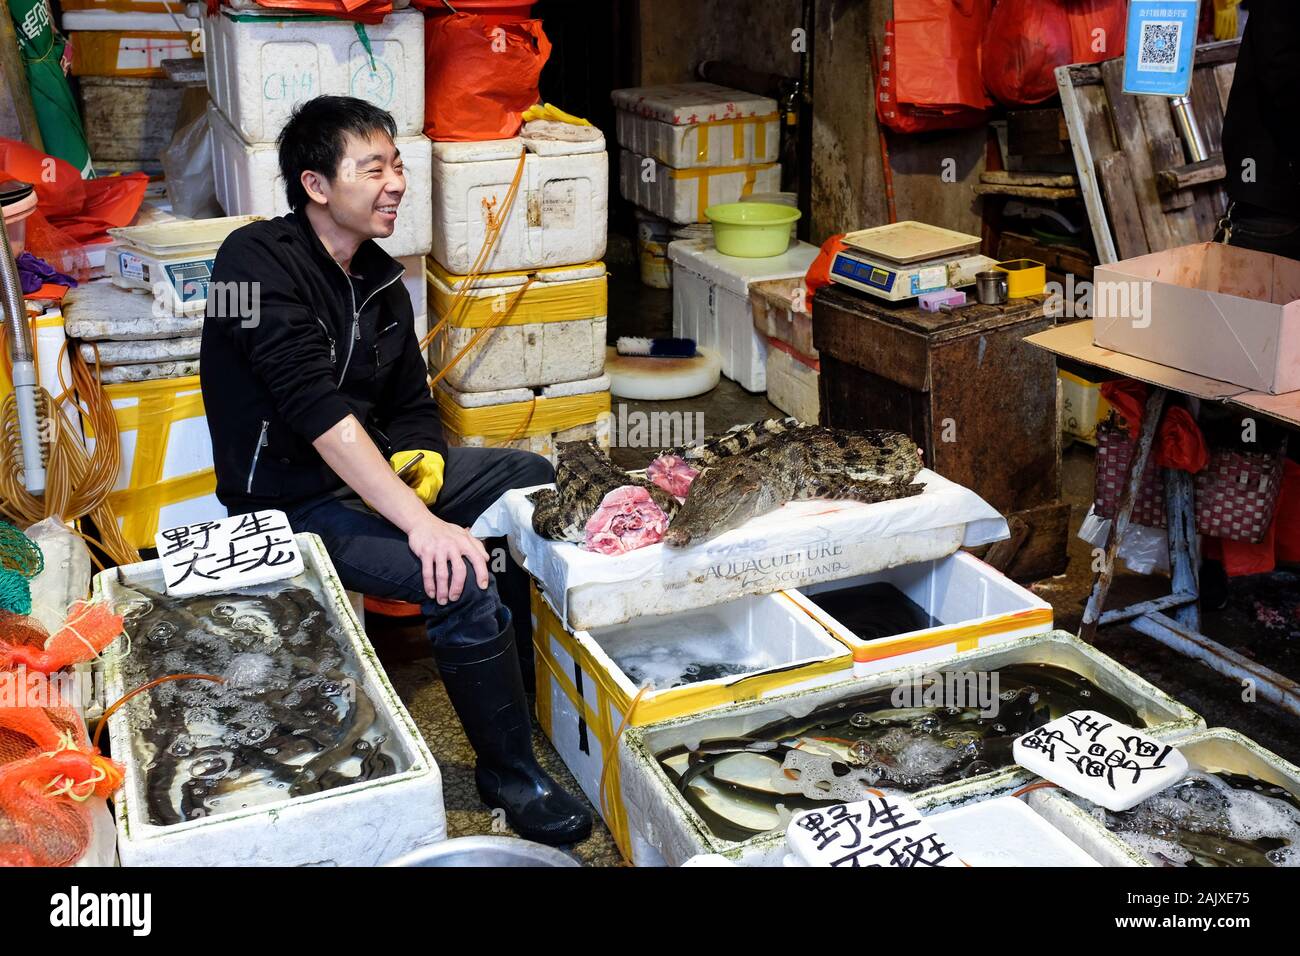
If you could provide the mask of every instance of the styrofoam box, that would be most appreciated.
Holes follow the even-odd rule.
[[[318,95],[343,95],[361,98],[392,113],[399,137],[420,134],[424,124],[424,56],[423,15],[417,10],[391,12],[382,23],[363,26],[370,43],[369,52],[351,21],[288,17],[281,11],[239,12],[223,9],[217,16],[203,16],[205,70],[211,99],[247,143],[274,143],[295,107]]]
[[[480,271],[495,273],[595,262],[604,258],[607,234],[608,162],[603,139],[568,143],[516,138],[504,140],[462,143],[440,142],[433,144],[433,256],[450,274],[469,274],[484,245],[490,216],[499,216],[519,166],[521,154],[526,154],[519,187],[492,251]]]
[[[425,275],[425,257],[420,255],[398,257],[398,262],[405,269],[402,281],[410,297],[413,311],[417,321],[424,315],[427,326],[428,303],[427,298],[427,283]]]
[[[673,286],[673,335],[695,339],[698,346],[717,350],[723,357],[723,373],[749,391],[760,392],[766,390],[767,342],[754,327],[749,291],[750,283],[768,280],[802,278],[818,254],[817,247],[796,240],[782,255],[769,258],[744,258],[728,256],[717,251],[711,240],[678,240],[669,245],[668,254],[674,265]]]
[[[710,167],[772,162],[778,158],[780,134],[778,110],[776,100],[708,83],[686,83],[615,90],[610,96],[617,109],[617,140],[622,147],[675,168]]]
[[[756,192],[776,192],[780,190],[781,168],[779,163],[771,163],[715,168],[674,169],[649,157],[624,149],[620,156],[620,188],[622,197],[659,216],[679,224],[705,223],[704,210],[713,205],[738,202],[746,195]]]
[[[450,444],[471,447],[510,447],[534,452],[555,462],[556,447],[561,442],[595,440],[600,447],[607,448],[609,443],[609,379],[602,375],[593,379],[544,386],[536,393],[527,387],[483,392],[461,392],[441,381],[434,390],[434,396],[440,407],[444,432]],[[563,427],[552,430],[537,428],[547,413],[538,414],[536,402],[543,400],[563,401],[571,398],[570,405],[591,405],[595,409],[589,422],[583,418],[574,422],[571,415],[562,416],[569,422]],[[517,410],[505,413],[526,424],[520,437],[505,440],[508,436],[484,433],[473,424],[477,410],[489,410],[491,420],[497,417],[496,408],[515,405]]]
[[[448,372],[444,380],[456,390],[471,392],[537,387],[596,378],[603,374],[606,354],[607,277],[602,262],[540,271],[529,276],[522,273],[492,274],[478,279],[466,295],[471,301],[467,309],[451,304],[458,291],[448,284],[464,278],[437,274],[439,270],[430,270],[428,285],[432,293],[434,314],[441,320],[445,312],[453,312],[453,319],[520,298],[510,317],[487,333]],[[477,323],[447,324],[430,347],[430,366],[442,369],[472,341],[482,328]],[[541,316],[557,306],[566,314],[589,312],[587,317],[556,321]],[[520,296],[520,290],[529,278],[534,280]]]
[[[956,653],[989,646],[1052,630],[1052,606],[969,553],[958,552],[950,556],[841,580],[808,585],[789,593],[791,598],[853,650],[855,675],[862,676],[898,667],[945,659]],[[933,627],[874,640],[863,640],[815,602],[818,595],[876,583],[891,584],[939,622]]]
[[[1222,727],[1175,736],[1174,742],[1193,770],[1240,774],[1283,788],[1300,797],[1300,769],[1237,732]],[[1109,866],[1152,866],[1157,865],[1140,851],[1110,831],[1077,802],[1060,789],[1034,791],[1026,797],[1033,808],[1103,864]],[[1171,735],[1160,734],[1167,741]]]
[[[786,343],[799,353],[815,360],[819,357],[813,341],[812,318],[811,313],[794,308],[795,295],[803,296],[806,291],[804,277],[796,279],[780,279],[750,283],[751,310],[756,328],[763,335]]]
[[[600,791],[609,745],[618,727],[645,723],[665,714],[688,714],[707,710],[724,701],[745,700],[833,682],[849,663],[846,648],[783,594],[751,596],[710,608],[670,615],[643,617],[627,624],[576,633],[564,631],[557,611],[534,589],[534,641],[537,645],[539,722],[586,795],[603,816],[627,856],[631,854],[616,773],[610,775],[604,800]],[[709,654],[699,642],[723,638],[745,647],[745,658],[762,662],[746,673],[670,688],[652,688],[638,695],[638,683],[617,664],[615,658],[694,644],[691,653]]]
[[[295,537],[307,568],[292,582],[315,591],[343,637],[340,648],[374,705],[378,719],[392,732],[391,743],[401,754],[407,769],[390,775],[249,808],[220,813],[164,827],[148,822],[145,809],[145,777],[132,744],[132,708],[121,708],[108,723],[113,755],[125,765],[125,784],[116,796],[119,858],[124,866],[216,866],[377,865],[447,837],[439,769],[416,727],[381,668],[318,536],[299,533]],[[157,560],[130,565],[95,576],[94,597],[112,600],[119,571],[128,586],[135,582],[162,591],[162,574]],[[107,678],[113,700],[126,691],[120,663],[109,662]],[[253,592],[281,587],[280,583],[248,589]]]
[[[1148,731],[1169,737],[1204,728],[1200,716],[1136,674],[1064,631],[1054,631],[927,663],[920,667],[903,667],[823,687],[775,696],[759,701],[724,706],[710,712],[628,729],[621,741],[619,755],[622,790],[632,832],[634,854],[648,846],[669,865],[678,865],[701,853],[723,853],[764,839],[764,834],[739,842],[717,838],[682,795],[655,759],[657,753],[690,742],[743,735],[785,715],[806,715],[816,708],[868,691],[907,685],[918,675],[952,669],[989,671],[1016,663],[1044,663],[1064,667],[1080,674],[1136,710]],[[1011,766],[950,784],[921,791],[912,800],[936,798],[950,802],[1028,782],[1033,776],[1019,767]]]
[[[277,147],[273,144],[250,144],[244,141],[216,107],[209,103],[208,116],[212,130],[213,164],[217,200],[228,215],[257,215],[272,217],[286,214],[290,211],[279,172]],[[376,241],[393,258],[421,256],[428,252],[433,243],[430,197],[431,143],[424,135],[401,136],[395,141],[404,161],[407,189],[401,203],[393,236]]]
[[[766,388],[769,402],[785,413],[807,423],[817,424],[820,419],[819,371],[784,349],[769,343],[766,361]]]

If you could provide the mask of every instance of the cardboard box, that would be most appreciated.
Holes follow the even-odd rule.
[[[1093,307],[1095,345],[1274,395],[1300,389],[1300,262],[1274,255],[1205,242],[1096,268]]]

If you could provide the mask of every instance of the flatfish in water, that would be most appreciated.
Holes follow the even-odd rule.
[[[585,541],[585,525],[598,509],[606,495],[620,488],[629,486],[645,488],[655,503],[669,518],[677,511],[678,504],[675,498],[649,481],[637,478],[614,465],[593,441],[560,443],[557,454],[556,487],[535,492],[528,497],[534,505],[532,520],[533,530],[545,539],[581,543]]]
[[[912,483],[922,465],[917,445],[902,433],[882,430],[848,431],[819,426],[805,426],[765,432],[746,447],[725,446],[693,481],[685,502],[671,522],[663,540],[672,548],[706,541],[792,501],[814,499],[847,500],[874,503],[922,494],[925,486]]]

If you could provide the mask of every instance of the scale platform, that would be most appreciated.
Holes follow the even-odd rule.
[[[975,284],[975,276],[995,264],[995,260],[977,253],[981,238],[917,222],[907,221],[850,233],[843,240],[846,248],[836,255],[829,273],[832,281],[888,301],[903,301],[926,293]]]

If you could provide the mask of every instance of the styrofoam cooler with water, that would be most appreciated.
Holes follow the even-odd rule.
[[[765,338],[755,329],[749,291],[750,283],[776,279],[802,279],[819,252],[816,246],[795,240],[783,254],[769,258],[743,258],[728,256],[717,251],[711,240],[678,240],[668,246],[668,255],[673,264],[673,335],[695,339],[698,346],[716,350],[722,355],[724,375],[751,392],[765,392],[768,345]]]

